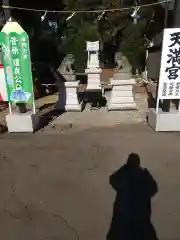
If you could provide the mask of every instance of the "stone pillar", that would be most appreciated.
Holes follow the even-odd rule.
[[[66,97],[65,110],[68,111],[80,111],[82,110],[81,103],[79,101],[78,93],[79,81],[67,81],[69,82],[65,82],[66,93]]]
[[[85,71],[85,72],[87,75],[87,89],[85,90],[101,90],[101,88],[100,75],[102,71],[100,67],[99,58],[99,41],[95,41],[97,42],[87,42],[88,59],[87,64],[87,68]]]
[[[64,81],[59,82],[59,87],[58,85],[59,91],[59,98],[57,106],[57,109],[61,111],[81,111],[82,109],[82,105],[79,100],[78,91],[79,85],[79,81],[76,81],[76,76],[73,70],[72,71],[72,66],[74,62],[74,59],[72,55],[70,54],[66,56],[61,65],[59,69],[59,72],[64,79]]]
[[[101,71],[103,70],[96,68],[92,68],[90,69],[86,69],[87,77],[87,89],[85,90],[101,90],[101,84],[100,79]]]

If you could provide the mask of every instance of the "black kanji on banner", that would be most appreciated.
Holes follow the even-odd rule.
[[[180,96],[180,30],[178,29],[179,31],[175,32],[172,33],[172,32],[171,28],[169,31],[168,28],[165,32],[164,38],[164,42],[163,51],[166,52],[164,57],[164,55],[163,54],[162,62],[165,66],[165,70],[166,76],[163,81],[164,81],[162,87],[162,94],[163,98],[167,98],[165,97],[171,98],[178,97]],[[170,42],[167,46],[166,43],[167,39],[169,43]],[[172,29],[174,30],[176,31],[176,29]]]
[[[168,84],[167,83],[163,83],[163,87],[162,96],[164,96],[164,98],[167,94],[167,90]]]
[[[168,78],[170,80],[176,80],[179,76],[178,71],[179,73],[180,67],[180,48],[172,48],[177,45],[179,45],[180,46],[180,36],[180,32],[176,32],[169,35],[171,36],[170,41],[173,43],[169,46],[169,50],[168,59],[167,63],[170,64],[170,63],[173,64],[169,67],[167,67],[165,71],[169,73]]]
[[[170,54],[167,55],[169,59],[167,62],[168,63],[172,63],[170,62],[175,63],[176,63],[180,64],[180,48],[178,49],[176,49],[172,50],[174,49],[169,49],[170,53]]]
[[[172,43],[169,47],[174,47],[177,43],[180,47],[180,32],[177,32],[170,34],[171,38],[170,39]]]
[[[180,70],[180,66],[178,66],[174,64],[171,65],[173,66],[166,68],[166,72],[169,72],[168,79],[171,80],[175,80],[179,77],[178,72]]]
[[[180,82],[178,82],[176,83],[175,96],[179,96],[180,94]]]

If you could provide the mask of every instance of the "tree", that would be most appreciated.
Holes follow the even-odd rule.
[[[62,4],[59,4],[59,0],[51,0],[47,5],[38,4],[38,1],[25,3],[23,0],[12,0],[14,1],[18,1],[18,5],[24,7],[65,10],[72,11],[68,13],[47,14],[45,19],[42,23],[41,18],[44,12],[37,13],[17,11],[16,18],[21,20],[22,25],[29,34],[34,44],[33,49],[37,49],[32,52],[36,53],[40,46],[45,46],[44,50],[41,50],[42,53],[49,52],[46,54],[39,54],[41,57],[45,55],[46,61],[52,62],[55,57],[55,53],[61,53],[62,56],[70,53],[74,54],[76,60],[75,65],[76,71],[84,72],[86,64],[87,53],[86,52],[86,41],[100,40],[102,61],[113,64],[114,60],[114,53],[117,51],[122,51],[129,59],[135,68],[140,68],[140,57],[145,50],[146,44],[144,34],[149,19],[149,15],[152,10],[143,8],[139,10],[138,14],[140,17],[135,25],[131,16],[132,9],[121,11],[110,11],[108,12],[102,10],[114,9],[131,6],[138,4],[138,0],[64,0]],[[78,10],[94,10],[95,8],[103,11],[101,12],[86,12],[78,13],[72,12]],[[57,22],[57,31],[52,32],[52,28],[48,23],[53,21]],[[146,0],[141,0],[141,4],[146,3]],[[61,57],[57,54],[57,59]],[[17,5],[15,2],[11,5]]]
[[[114,54],[117,50],[123,52],[129,59],[134,68],[142,69],[141,59],[143,54],[145,53],[146,43],[144,36],[145,29],[149,20],[149,15],[152,10],[143,8],[138,11],[139,19],[135,25],[132,16],[131,18],[132,9],[124,11],[105,11],[92,13],[80,13],[64,14],[64,20],[65,22],[62,35],[62,49],[66,52],[70,52],[74,54],[76,59],[77,67],[82,72],[86,63],[85,42],[90,41],[99,40],[101,45],[101,52],[102,60],[108,65],[114,65]],[[117,0],[109,0],[95,1],[89,6],[86,1],[78,0],[64,0],[64,10],[88,10],[99,9],[103,10],[114,9],[118,9],[123,7],[134,6],[140,3],[136,0],[125,0],[121,1]],[[142,0],[140,4],[143,4]]]
[[[145,35],[145,31],[149,21],[149,17],[151,14],[152,9],[142,8],[139,12],[138,14],[140,19],[137,22],[137,24],[134,24],[133,22],[126,27],[123,32],[123,37],[121,41],[121,43],[119,47],[122,52],[126,55],[129,61],[132,66],[133,73],[135,73],[137,68],[140,72],[144,70],[144,68],[145,61],[145,50],[146,48],[148,43],[144,35]]]
[[[84,70],[86,66],[87,54],[85,50],[86,50],[86,41],[94,41],[99,39],[98,32],[98,27],[95,20],[97,14],[91,13],[75,13],[71,12],[73,13],[65,14],[64,14],[63,18],[61,15],[61,20],[63,24],[61,26],[63,25],[63,29],[61,32],[61,48],[66,54],[70,53],[74,55],[76,60],[75,63],[75,67],[76,71],[80,72],[84,72]],[[87,4],[80,0],[64,0],[64,9],[69,11],[74,10],[79,10],[84,9],[88,10],[92,9],[93,4],[87,6]]]

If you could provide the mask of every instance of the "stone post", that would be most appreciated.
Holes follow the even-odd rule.
[[[72,55],[70,54],[68,54],[63,61],[60,67],[59,71],[60,73],[63,77],[65,81],[63,83],[61,82],[59,86],[59,97],[58,104],[57,106],[58,110],[67,111],[80,111],[82,110],[81,103],[80,103],[78,95],[79,81],[76,81],[76,77],[74,72],[72,68],[72,64],[74,63],[74,59]]]
[[[99,41],[95,41],[97,42],[88,42],[86,43],[87,47],[88,55],[87,68],[85,71],[85,72],[87,75],[87,91],[90,90],[101,90],[101,88],[100,75],[102,71],[100,67],[99,58]]]
[[[131,69],[127,60],[124,56],[122,59],[121,65],[122,69],[117,68],[112,79],[110,79],[110,83],[112,86],[112,90],[108,92],[107,97],[107,109],[110,110],[115,110],[132,109],[136,109],[136,105],[134,101],[133,92],[133,85],[135,84],[135,80],[131,78],[130,69]]]

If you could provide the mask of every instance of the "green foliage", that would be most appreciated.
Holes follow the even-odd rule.
[[[84,70],[86,66],[87,58],[86,45],[86,41],[95,41],[99,39],[98,32],[98,28],[97,24],[94,20],[97,14],[91,13],[76,13],[70,20],[65,22],[64,29],[63,27],[62,34],[61,49],[65,54],[70,53],[74,55],[75,57],[75,67],[76,71],[80,72],[84,72]],[[84,9],[85,7],[84,3],[82,1],[72,0],[66,0],[64,1],[65,7],[65,9],[68,10]],[[65,14],[62,18],[66,19],[71,16],[71,12],[70,14]]]
[[[146,43],[143,34],[147,24],[147,20],[146,16],[149,14],[147,9],[141,9],[139,14],[146,17],[142,20],[138,20],[138,24],[133,24],[133,19],[129,16],[132,10],[124,11],[117,11],[107,12],[103,14],[102,18],[99,21],[98,18],[102,13],[76,13],[70,20],[66,22],[65,19],[72,14],[65,14],[60,16],[64,21],[64,25],[62,30],[61,28],[61,50],[65,53],[72,53],[75,57],[76,61],[75,63],[75,67],[77,71],[84,71],[86,64],[87,57],[86,48],[86,41],[93,41],[100,40],[102,46],[108,43],[108,45],[117,46],[111,51],[114,51],[118,49],[124,53],[128,57],[130,62],[134,68],[141,68],[141,64],[140,60],[142,55],[145,53]],[[65,10],[90,9],[96,8],[105,9],[113,8],[115,9],[131,5],[131,6],[136,4],[136,0],[126,0],[122,1],[116,0],[102,0],[100,5],[96,4],[92,5],[85,4],[85,1],[81,0],[64,0]],[[112,56],[110,58],[114,59]]]
[[[121,42],[119,46],[119,50],[123,52],[125,56],[129,59],[129,61],[131,64],[133,69],[138,69],[141,71],[143,67],[143,59],[145,55],[145,51],[147,46],[147,43],[144,37],[144,32],[148,23],[148,17],[150,14],[151,10],[145,9],[141,9],[139,14],[142,16],[146,16],[142,19],[137,21],[137,24],[133,24],[133,22],[126,27],[123,32],[123,37]]]

